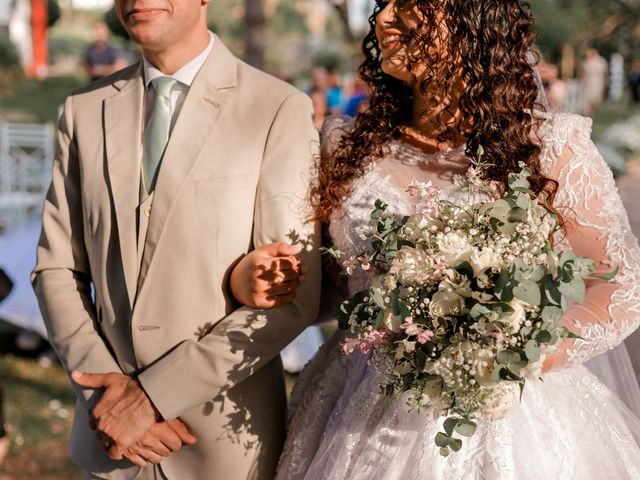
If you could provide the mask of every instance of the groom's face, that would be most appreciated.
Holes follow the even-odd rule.
[[[132,39],[146,51],[161,52],[199,33],[199,29],[206,25],[206,6],[209,0],[115,0],[116,12],[121,22],[125,27]]]

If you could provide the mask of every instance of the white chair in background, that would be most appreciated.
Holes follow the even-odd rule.
[[[0,122],[0,232],[9,231],[24,224],[40,215],[42,204],[50,181],[51,167],[54,155],[54,128],[52,124],[35,124],[4,122]]]

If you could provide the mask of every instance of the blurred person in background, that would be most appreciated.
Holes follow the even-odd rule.
[[[9,438],[5,428],[5,423],[3,403],[3,392],[0,384],[0,465],[2,464],[9,450]],[[0,269],[0,302],[4,300],[10,293],[13,287],[13,283],[4,270]]]
[[[541,59],[538,65],[538,68],[540,76],[549,105],[549,109],[554,112],[558,112],[563,110],[567,92],[567,86],[566,82],[559,78],[559,71],[557,66],[551,63],[548,63]]]
[[[343,114],[351,117],[355,117],[367,109],[369,104],[369,94],[367,85],[360,77],[356,76],[353,82],[352,88],[348,95],[348,99],[343,110]]]
[[[587,51],[586,57],[581,66],[581,79],[583,91],[583,114],[589,116],[593,116],[598,108],[604,100],[608,81],[608,65],[606,60],[599,54],[598,50],[592,48]]]
[[[342,84],[339,72],[333,67],[327,68],[328,80],[328,86],[326,94],[328,107],[331,114],[340,114],[342,110],[344,99]]]
[[[628,78],[628,82],[631,92],[631,98],[632,106],[636,107],[640,105],[640,58],[634,60]]]
[[[312,101],[313,108],[314,112],[314,122],[317,129],[319,130],[321,129],[325,119],[330,113],[326,94],[323,90],[315,89],[310,92],[309,95]]]
[[[107,76],[127,66],[127,62],[120,51],[109,43],[109,30],[107,25],[103,22],[97,22],[94,26],[94,41],[88,48],[85,53],[83,65],[92,82]]]

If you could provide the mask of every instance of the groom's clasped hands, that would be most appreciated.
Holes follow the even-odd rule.
[[[148,463],[158,464],[165,458],[177,451],[184,445],[193,445],[198,441],[189,431],[186,425],[179,419],[164,420],[136,379],[120,373],[97,374],[74,371],[72,375],[73,381],[84,387],[104,390],[102,397],[90,414],[91,427],[96,433],[104,450],[108,452],[110,458],[116,460],[125,458],[142,468]],[[303,280],[307,269],[301,262],[299,256],[303,246],[272,243],[257,248],[245,256],[235,267],[230,278],[231,290],[237,301],[251,308],[262,309],[276,308],[289,304],[295,297],[297,288]]]
[[[91,426],[100,440],[102,446],[112,459],[117,460],[125,458],[142,468],[148,463],[158,464],[164,458],[179,450],[184,445],[193,445],[198,441],[189,431],[186,425],[178,419],[163,420],[158,412],[136,379],[119,373],[97,374],[73,372],[72,379],[79,385],[90,388],[103,389],[103,396],[91,413]]]

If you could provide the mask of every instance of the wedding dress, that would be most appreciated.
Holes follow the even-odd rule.
[[[543,145],[542,166],[549,173],[567,147],[572,155],[556,176],[560,185],[556,201],[565,217],[575,214],[574,221],[583,228],[593,229],[598,239],[593,247],[608,266],[621,268],[615,280],[619,287],[611,294],[596,286],[589,289],[586,302],[567,313],[582,337],[567,354],[566,364],[544,375],[544,381],[528,381],[522,398],[502,421],[480,421],[475,436],[465,440],[461,451],[442,458],[433,438],[442,428],[442,419],[434,419],[432,412],[409,412],[404,398],[392,399],[378,395],[380,380],[367,366],[368,356],[356,353],[346,357],[338,348],[344,332],[337,332],[302,372],[292,395],[289,431],[277,478],[283,480],[404,480],[485,479],[494,480],[587,479],[640,479],[640,420],[582,364],[588,360],[615,347],[640,324],[640,248],[632,233],[609,169],[590,140],[591,120],[568,114],[546,115],[541,134]],[[364,175],[354,182],[351,195],[331,218],[330,231],[334,244],[349,252],[352,242],[363,247],[355,229],[368,224],[374,200],[380,199],[389,204],[392,212],[403,215],[413,213],[414,204],[403,189],[411,173],[427,167],[433,157],[399,141],[390,141],[384,158],[368,167]],[[333,119],[325,127],[323,154],[327,156],[348,124],[342,119]],[[453,201],[466,199],[466,192],[452,184],[441,189],[443,197]],[[349,277],[349,289],[351,294],[369,286],[367,275]],[[558,247],[567,244],[562,238]]]

